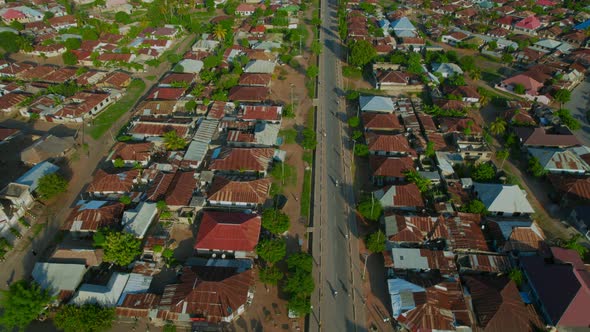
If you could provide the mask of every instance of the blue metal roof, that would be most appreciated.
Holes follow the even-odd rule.
[[[37,188],[39,179],[45,175],[57,172],[59,169],[59,167],[47,161],[45,161],[36,165],[23,175],[15,181],[16,183],[30,186],[29,191],[32,192]]]
[[[590,26],[590,19],[587,20],[575,26],[574,29],[579,30],[585,30],[589,28]]]

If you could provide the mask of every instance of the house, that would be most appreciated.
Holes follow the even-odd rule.
[[[513,129],[521,144],[521,145],[527,148],[565,148],[583,145],[572,132],[567,127],[556,127],[549,129],[538,127],[534,128],[528,127],[516,127]]]
[[[393,101],[390,97],[374,96],[367,96],[361,95],[359,98],[359,107],[362,112],[372,112],[389,113],[393,113],[394,109],[394,105]]]
[[[59,167],[47,161],[45,161],[36,165],[16,180],[15,179],[15,183],[28,186],[28,191],[33,192],[37,189],[39,180],[44,176],[49,174],[56,173],[59,169]]]
[[[102,228],[114,226],[118,224],[121,219],[124,208],[124,204],[118,202],[96,201],[79,201],[72,211],[62,227],[63,230],[67,230],[73,233],[77,237],[83,237],[92,234]]]
[[[87,270],[85,264],[46,263],[48,262],[36,262],[32,272],[32,278],[39,284],[41,288],[49,291],[50,295],[56,297],[57,302],[62,302],[66,303],[74,294],[76,290],[82,281]]]
[[[390,70],[386,71],[380,70],[374,71],[375,87],[376,89],[385,90],[392,90],[399,89],[402,87],[406,87],[410,85],[421,85],[422,83],[419,79],[404,71],[392,71]]]
[[[576,205],[580,202],[587,202],[590,198],[590,177],[579,177],[563,176],[555,174],[551,174],[547,177],[559,196],[558,197],[559,202],[563,205]]]
[[[271,123],[276,123],[280,125],[283,108],[282,106],[274,105],[247,105],[245,104],[240,106],[241,111],[238,117],[243,121],[261,121]]]
[[[508,273],[513,268],[507,255],[491,253],[464,253],[457,253],[457,263],[460,273],[468,274],[475,273],[479,274],[484,273],[497,274]]]
[[[70,302],[70,304],[74,304],[80,306],[86,304],[96,304],[102,307],[115,307],[129,279],[130,274],[125,273],[113,272],[106,284],[102,284],[86,283],[82,284],[76,294]]]
[[[157,142],[161,142],[162,141],[160,137],[164,136],[167,132],[175,131],[178,136],[186,138],[190,135],[195,124],[194,120],[191,118],[171,117],[173,118],[165,117],[140,116],[139,118],[132,121],[132,125],[126,132],[133,137],[133,140],[141,141],[145,140]]]
[[[139,179],[140,171],[135,169],[113,174],[110,174],[99,168],[95,174],[93,179],[85,191],[91,196],[95,198],[100,198],[108,200],[118,200],[120,197],[125,195],[130,196],[130,194],[133,190],[134,186],[139,183]]]
[[[379,186],[400,182],[402,182],[405,178],[404,172],[414,169],[414,160],[410,157],[385,157],[370,155],[369,158],[369,166],[371,171],[373,184],[374,183]]]
[[[529,154],[534,157],[537,158],[542,167],[549,173],[557,174],[580,175],[590,174],[590,165],[575,151],[580,149],[578,148],[567,148],[563,149],[557,148],[528,148]]]
[[[240,3],[236,8],[235,13],[240,16],[248,16],[252,15],[255,11],[256,10],[256,6],[252,4],[244,3]]]
[[[455,96],[460,97],[463,102],[467,102],[473,104],[479,103],[481,97],[480,95],[473,87],[469,86],[459,86],[452,89],[449,93],[450,95],[454,95]]]
[[[60,243],[48,260],[48,262],[56,263],[79,264],[83,264],[87,267],[99,266],[103,262],[104,249],[94,248],[92,241],[75,240],[75,244],[70,241],[65,241]]]
[[[206,194],[207,202],[213,206],[223,206],[247,208],[255,208],[263,204],[266,200],[270,191],[271,181],[268,177],[249,181],[233,181],[221,176],[215,176],[211,185]]]
[[[391,301],[392,315],[394,319],[398,319],[399,316],[408,311],[416,308],[416,306],[424,303],[426,293],[426,289],[421,286],[415,284],[400,278],[392,278],[387,280],[388,288]]]
[[[214,211],[203,211],[194,247],[198,254],[205,255],[221,256],[225,254],[229,254],[236,258],[243,258],[255,256],[254,252],[259,239],[261,224],[261,217],[256,214]]]
[[[418,36],[416,27],[414,26],[408,18],[405,16],[393,21],[389,24],[390,28],[393,32],[397,38],[416,37]]]
[[[233,267],[207,266],[189,267],[187,266],[183,268],[179,283],[166,286],[161,300],[159,304],[157,318],[165,321],[169,320],[183,322],[199,321],[211,323],[230,322],[243,313],[247,303],[253,299],[253,293],[252,289],[255,280],[251,269],[243,271]]]
[[[524,302],[520,294],[516,283],[507,276],[466,275],[462,277],[465,290],[470,297],[477,324],[482,331],[489,332],[513,331],[534,332],[545,327],[533,306]]]
[[[269,148],[233,148],[223,147],[214,150],[209,166],[209,170],[219,173],[245,173],[265,175],[275,157],[275,149]]]
[[[404,215],[392,213],[385,213],[384,219],[385,229],[385,233],[389,241],[396,246],[403,244],[407,244],[411,243],[416,244],[421,244],[426,241],[431,233],[435,229],[437,222],[437,217],[425,216]]]
[[[157,214],[157,210],[156,203],[145,202],[141,202],[135,209],[124,211],[122,219],[123,231],[132,234],[139,239],[143,239],[148,229],[155,218]]]
[[[272,61],[258,60],[253,60],[248,63],[244,68],[244,73],[256,73],[269,74],[273,74],[274,70],[276,66],[276,63]]]
[[[483,202],[484,205],[491,215],[499,216],[514,217],[523,215],[525,216],[534,213],[533,209],[526,197],[526,191],[522,190],[518,185],[509,185],[486,183],[474,183],[473,190],[478,199]]]
[[[413,248],[397,248],[395,247],[391,249],[392,256],[392,262],[394,269],[402,269],[422,271],[431,270],[439,270],[444,275],[449,275],[456,274],[456,268],[454,256],[452,252],[448,251]]]
[[[545,243],[545,234],[537,223],[529,218],[506,218],[487,218],[485,224],[485,228],[493,242],[493,246],[500,252],[507,253],[511,253],[517,256],[542,254],[546,253],[548,248]]]
[[[170,116],[177,111],[178,101],[172,101],[164,100],[162,101],[142,101],[135,109],[137,114],[141,116],[153,117],[164,116]]]
[[[546,96],[540,94],[540,90],[544,87],[544,83],[540,82],[529,76],[525,74],[519,74],[503,81],[495,86],[497,89],[518,95],[533,101],[537,101],[544,104],[548,104],[551,100]],[[523,89],[523,94],[518,94],[521,92],[517,92],[517,89]]]
[[[442,35],[441,40],[444,43],[446,43],[452,46],[455,46],[469,38],[469,35],[463,32],[459,31],[456,31],[446,35]]]
[[[404,127],[400,122],[397,115],[392,113],[363,112],[361,116],[362,121],[365,131],[383,132],[394,133],[400,133],[404,131]]]
[[[455,252],[488,252],[489,248],[481,228],[481,216],[477,214],[457,212],[455,213],[444,217],[434,233],[430,235],[433,238],[446,239],[447,249],[452,250]]]
[[[520,32],[533,35],[536,35],[536,32],[542,25],[541,21],[535,16],[534,15],[527,17],[517,22],[514,26],[514,30]]]
[[[132,167],[139,165],[145,168],[148,165],[152,155],[152,143],[148,142],[142,143],[132,143],[118,142],[113,149],[111,153],[108,158],[113,164],[116,168],[118,160],[121,160],[124,164],[125,167]]]
[[[553,256],[553,260],[547,260],[539,256],[528,256],[520,258],[520,265],[529,289],[527,293],[528,297],[536,303],[541,315],[547,324],[558,329],[587,328],[590,324],[590,318],[585,309],[590,301],[590,274],[576,251],[556,247],[552,247],[551,252]],[[555,287],[557,281],[560,287]]]
[[[444,78],[448,78],[457,75],[463,75],[463,72],[461,68],[457,65],[453,63],[433,63],[432,65],[432,69],[435,74],[438,73]]]
[[[460,283],[455,281],[444,281],[426,289],[426,297],[423,304],[419,305],[415,308],[404,313],[397,319],[399,324],[410,331],[445,331],[470,330],[474,322],[472,315],[466,300]]]
[[[271,84],[272,74],[258,73],[243,73],[240,77],[239,82],[238,80],[238,85],[245,86],[250,86],[269,87]]]
[[[370,132],[366,132],[365,135],[370,154],[381,156],[415,156],[416,152],[410,147],[407,137],[402,134],[392,135],[386,135]]]
[[[151,293],[142,293],[134,294],[129,293],[122,295],[120,299],[117,304],[116,311],[116,315],[120,317],[127,317],[132,318],[142,317],[147,318],[150,312],[154,310],[157,306],[157,305],[161,300],[161,296]]]
[[[21,161],[28,165],[35,165],[46,160],[51,160],[64,157],[74,148],[75,142],[75,138],[70,136],[61,138],[51,135],[43,137],[36,141],[30,146],[21,151]]]
[[[29,96],[28,94],[20,93],[15,93],[13,92],[0,96],[0,111],[6,113],[6,114],[14,112],[19,111],[24,107],[20,106],[22,102],[26,100]]]
[[[581,233],[585,235],[587,239],[590,238],[590,205],[581,205],[573,208],[570,215],[568,216],[568,220],[570,224],[574,225]]]
[[[0,191],[0,230],[7,230],[3,225],[9,226],[11,225],[15,225],[19,218],[23,217],[28,209],[33,204],[34,199],[29,190],[30,186],[16,183],[10,183]]]
[[[166,173],[160,172],[153,181],[147,191],[147,200],[153,202],[157,202],[161,200],[165,201],[169,209],[175,211],[187,206],[188,206],[193,196],[193,192],[197,186],[197,182],[194,171],[185,172],[179,171],[171,173]]]
[[[111,98],[111,94],[107,93],[78,92],[68,99],[68,103],[52,115],[54,121],[69,121],[78,123],[83,122],[85,118],[93,117],[95,116],[114,102],[116,98]]]
[[[379,200],[384,209],[393,209],[411,211],[418,211],[424,208],[425,205],[418,187],[414,183],[408,184],[387,186],[374,192],[373,191],[374,199]]]
[[[8,142],[21,134],[21,130],[12,128],[4,128],[0,127],[0,145]]]
[[[245,102],[259,103],[267,101],[270,97],[270,90],[268,87],[252,86],[235,86],[229,90],[228,98],[230,101]]]

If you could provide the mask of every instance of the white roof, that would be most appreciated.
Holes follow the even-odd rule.
[[[373,96],[359,96],[359,104],[362,111],[384,112],[391,113],[394,111],[394,105],[393,101],[391,97]]]
[[[274,62],[262,60],[253,60],[255,61],[251,61],[245,66],[244,71],[246,73],[263,73],[272,74],[274,71],[276,65]]]
[[[157,213],[156,203],[141,202],[135,210],[131,210],[123,212],[123,217],[122,222],[124,231],[132,234],[136,237],[142,239],[145,235],[147,231],[155,217]]]
[[[72,304],[78,305],[82,305],[87,303],[96,304],[106,307],[114,307],[117,303],[126,285],[130,275],[116,272],[112,274],[112,275],[107,285],[83,284],[80,288],[75,296],[71,301]]]
[[[80,284],[86,271],[86,268],[84,264],[73,264],[55,263],[39,262],[35,264],[32,274],[33,279],[44,289],[50,289],[53,295],[59,294],[58,293],[63,290],[68,291],[74,291]]]
[[[256,144],[267,146],[272,146],[276,145],[278,136],[280,129],[281,125],[279,124],[261,122],[256,124],[254,133],[255,139]]]
[[[524,191],[517,185],[490,184],[484,183],[474,183],[474,189],[479,198],[490,212],[519,213],[534,213],[534,211],[527,199]]]
[[[461,68],[457,65],[453,63],[435,63],[432,65],[434,73],[435,72],[445,73],[452,74],[463,74],[463,72]]]
[[[182,66],[183,70],[182,72],[185,73],[199,73],[203,68],[204,64],[201,60],[185,59],[178,63],[178,65]]]

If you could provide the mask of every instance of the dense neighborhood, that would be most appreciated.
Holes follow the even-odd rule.
[[[590,169],[590,82],[586,76],[590,61],[590,1],[552,0],[440,0],[257,1],[0,0],[0,225],[0,325],[6,329],[85,331],[153,330],[160,331],[366,330],[375,331],[580,331],[590,328]],[[333,266],[336,255],[347,260],[346,266]],[[334,170],[334,154],[344,172]]]

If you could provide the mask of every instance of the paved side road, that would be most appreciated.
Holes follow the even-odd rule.
[[[586,112],[590,110],[590,77],[586,77],[586,79],[582,82],[572,91],[571,100],[565,104],[565,108],[570,110],[573,116],[581,122],[582,128],[576,132],[577,137],[586,145],[590,147],[590,124],[587,119]]]

